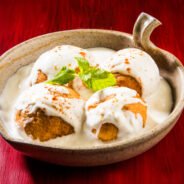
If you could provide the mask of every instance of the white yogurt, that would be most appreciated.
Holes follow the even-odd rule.
[[[157,86],[157,90],[150,96],[146,98],[145,99],[148,105],[148,111],[150,118],[154,119],[152,120],[158,123],[162,123],[169,115],[171,111],[173,104],[172,96],[172,92],[170,87],[167,81],[162,78],[161,79],[159,85]]]
[[[69,45],[60,45],[62,46],[58,46],[40,55],[40,56],[36,61],[33,67],[31,72],[30,79],[29,79],[31,84],[35,84],[38,76],[38,71],[41,70],[47,77],[49,79],[53,78],[61,69],[64,65],[65,66],[69,68],[74,69],[78,66],[75,57],[85,57],[91,63],[93,63],[93,59],[87,50],[77,47]]]
[[[61,95],[67,96],[70,92],[67,87],[54,85],[49,85],[44,83],[40,83],[40,84],[33,85],[33,86],[27,89],[22,93],[21,94],[17,100],[14,107],[15,111],[21,110],[25,110],[30,112],[28,113],[35,113],[37,109],[44,109],[44,112],[49,116],[54,116],[59,117],[73,126],[76,133],[77,133],[81,131],[82,123],[84,120],[84,107],[85,101],[79,98],[66,98]],[[54,94],[59,92],[59,96]],[[23,125],[26,125],[26,121],[25,124]]]
[[[94,65],[99,66],[97,67],[103,68],[105,67],[107,62],[115,52],[114,50],[106,48],[100,47],[98,48],[92,48],[86,49],[90,52],[94,59],[93,62],[94,60]]]
[[[86,119],[85,127],[84,129],[87,134],[91,137],[97,138],[101,127],[103,123],[105,123],[109,122],[113,124],[117,127],[119,131],[118,133],[118,137],[124,137],[128,135],[129,134],[135,134],[143,129],[144,124],[143,119],[140,113],[136,113],[136,114],[128,110],[123,110],[123,107],[127,105],[132,104],[139,103],[146,107],[147,106],[143,101],[141,98],[135,97],[138,95],[136,91],[129,88],[123,87],[108,87],[93,94],[90,98],[86,103],[85,107]],[[96,133],[92,133],[92,129],[96,129]]]
[[[143,97],[146,97],[150,95],[156,90],[160,80],[159,70],[154,60],[145,52],[139,49],[133,48],[128,48],[120,50],[119,51],[112,55],[112,57],[108,60],[107,60],[105,66],[104,64],[104,68],[114,73],[120,73],[134,77],[140,83],[142,87],[142,91]]]
[[[27,137],[23,137],[20,132],[14,120],[14,106],[16,101],[22,92],[26,90],[28,86],[29,77],[33,64],[20,68],[9,80],[8,80],[4,89],[0,97],[0,117],[3,123],[4,128],[6,129],[10,136],[15,138],[30,141],[34,141]],[[171,90],[167,82],[162,78],[155,92],[149,97],[145,99],[147,103],[148,107],[148,115],[146,124],[146,128],[143,130],[148,132],[151,127],[159,124],[163,122],[168,116],[171,110],[172,104],[172,99]],[[97,140],[91,140],[83,132],[78,134],[73,134],[59,138],[53,139],[41,144],[53,144],[57,146],[74,148],[83,147],[85,148],[103,144],[106,144],[102,142]],[[94,57],[97,61],[105,63],[108,58],[115,52],[111,50],[104,48],[91,48],[93,49],[88,49],[90,54]],[[123,140],[125,141],[130,137],[126,135]],[[137,134],[132,134],[131,136],[137,136]],[[102,58],[106,58],[103,61]],[[119,139],[115,140],[119,142]],[[141,134],[143,131],[140,131]]]
[[[19,139],[23,139],[22,138],[20,135],[19,128],[15,122],[14,119],[15,112],[13,107],[14,107],[16,101],[19,97],[21,93],[29,87],[28,77],[29,77],[31,69],[33,65],[34,64],[30,64],[28,65],[23,67],[18,70],[14,75],[9,78],[1,94],[0,99],[0,117],[3,123],[4,128],[5,128],[10,135],[11,136]]]

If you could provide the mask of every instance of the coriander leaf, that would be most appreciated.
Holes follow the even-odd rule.
[[[63,67],[54,77],[54,78],[45,82],[45,83],[50,84],[58,84],[62,85],[67,83],[71,81],[75,78],[75,71],[71,69],[69,69],[65,67]]]

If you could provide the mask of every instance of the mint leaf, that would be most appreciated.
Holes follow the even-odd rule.
[[[71,69],[69,69],[65,67],[63,67],[54,77],[54,78],[45,82],[45,83],[50,84],[56,84],[63,85],[71,81],[75,78],[75,71]]]
[[[103,89],[107,87],[116,85],[116,80],[113,74],[107,71],[94,67],[90,66],[88,61],[84,58],[79,57],[75,57],[75,58],[77,61],[79,66],[80,72],[79,71],[79,76],[86,86],[94,91],[97,91]]]

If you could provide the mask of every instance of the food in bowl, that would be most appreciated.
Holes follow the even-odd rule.
[[[15,105],[16,117],[15,119],[19,126],[25,131],[27,135],[31,135],[33,139],[38,139],[41,141],[45,141],[53,138],[71,134],[74,133],[78,133],[81,129],[82,124],[84,115],[84,105],[85,103],[75,91],[70,88],[62,86],[43,84],[45,83],[41,83],[33,86],[24,91],[20,96],[17,101]]]
[[[18,70],[8,81],[0,98],[1,110],[1,118],[6,120],[6,121],[14,131],[13,135],[28,141],[37,141],[54,143],[62,147],[68,145],[74,147],[81,144],[84,146],[104,144],[113,141],[117,141],[131,136],[135,136],[152,127],[157,125],[165,120],[171,111],[173,101],[170,87],[166,80],[161,77],[157,66],[153,59],[146,53],[140,49],[132,48],[128,48],[117,51],[106,48],[94,48],[84,49],[69,45],[61,45],[50,50],[42,54],[35,63],[24,67]],[[6,99],[12,103],[5,104]],[[13,91],[14,95],[10,95]]]
[[[147,106],[145,102],[141,99],[139,95],[136,91],[126,87],[108,87],[93,94],[86,103],[85,107],[86,117],[86,122],[84,123],[85,129],[87,134],[90,134],[96,138],[104,141],[108,141],[118,138],[116,137],[122,138],[131,133],[135,133],[139,131],[144,128],[146,124],[147,110]]]
[[[53,78],[54,75],[59,72],[62,67],[64,66],[68,67],[72,69],[76,69],[78,67],[75,57],[85,57],[89,61],[91,61],[91,56],[87,50],[77,47],[69,45],[60,45],[62,46],[58,46],[44,53],[38,58],[33,67],[30,76],[30,81],[31,85],[42,82],[47,81],[45,80]]]
[[[128,49],[124,49],[117,52],[109,59],[107,65],[106,63],[106,68],[110,71],[116,74],[117,81],[117,85],[120,86],[126,86],[134,89],[142,96],[147,96],[153,93],[156,89],[159,83],[160,79],[159,70],[156,64],[152,58],[145,52],[139,49],[133,48],[126,48]]]

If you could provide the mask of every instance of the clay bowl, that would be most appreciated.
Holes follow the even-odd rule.
[[[133,35],[121,32],[105,30],[88,29],[72,30],[51,33],[33,38],[20,44],[9,50],[0,57],[0,72],[1,76],[0,81],[0,91],[2,91],[7,79],[17,71],[21,67],[35,61],[40,54],[60,44],[72,44],[83,48],[98,47],[105,47],[117,50],[129,47],[135,47],[143,49],[151,55],[155,60],[160,70],[161,75],[169,82],[172,88],[174,104],[172,112],[166,120],[161,124],[148,131],[146,131],[141,135],[128,139],[117,142],[114,142],[93,148],[93,147],[84,149],[82,146],[76,149],[66,148],[60,148],[54,145],[50,146],[39,143],[31,143],[13,138],[9,133],[7,128],[3,125],[7,122],[0,122],[0,133],[5,140],[17,150],[28,156],[41,160],[62,165],[75,166],[88,166],[103,165],[118,162],[133,157],[142,153],[149,149],[159,142],[172,128],[175,124],[181,113],[184,105],[184,69],[180,61],[176,57],[169,53],[156,47],[149,39],[150,35],[154,28],[161,24],[158,20],[148,14],[142,13],[138,18],[134,26]]]

